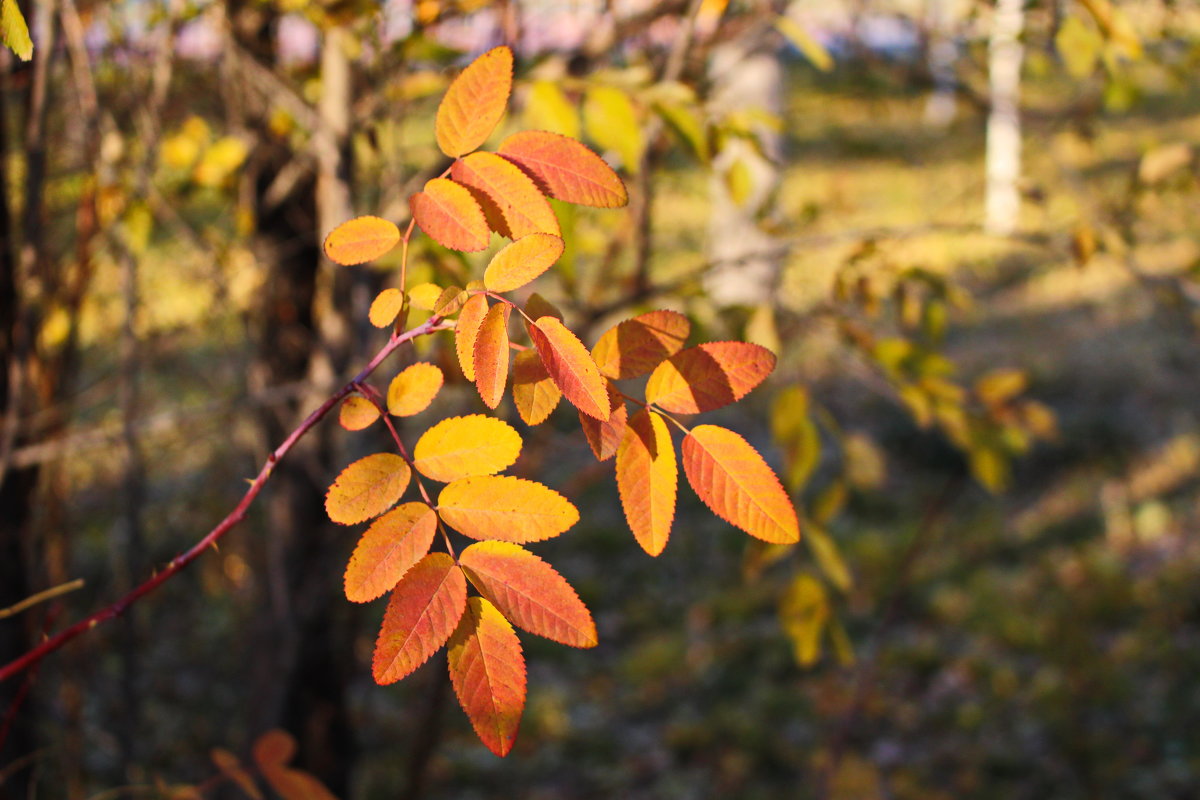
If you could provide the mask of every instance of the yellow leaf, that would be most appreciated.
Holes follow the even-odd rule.
[[[475,381],[474,356],[475,342],[484,318],[488,310],[487,296],[481,293],[473,295],[464,303],[455,328],[455,336],[456,350],[461,370],[468,381]]]
[[[794,655],[798,664],[805,667],[814,665],[821,655],[821,639],[830,615],[828,599],[824,588],[818,580],[802,572],[796,576],[781,599],[779,610],[782,625],[793,646]]]
[[[579,520],[578,510],[562,495],[541,484],[512,476],[485,475],[460,479],[445,486],[438,497],[438,512],[445,523],[466,536],[481,540],[501,540],[519,544],[547,539],[559,535]]]
[[[580,138],[580,124],[575,104],[569,101],[556,81],[540,80],[533,83],[530,89],[524,112],[528,128],[549,131],[576,139]]]
[[[476,386],[483,401],[489,408],[495,409],[502,398],[507,381],[510,355],[510,343],[507,330],[510,308],[507,303],[497,303],[490,308],[482,321],[473,347],[473,358]]]
[[[395,504],[408,484],[411,473],[408,466],[400,456],[388,453],[376,453],[355,461],[342,471],[328,490],[325,503],[327,514],[333,522],[346,525],[355,524],[377,516]]]
[[[396,288],[389,288],[382,291],[373,301],[370,307],[368,315],[369,321],[376,327],[383,328],[389,326],[395,321],[403,307],[405,297],[403,292]]]
[[[512,372],[512,397],[519,415],[526,424],[532,426],[540,424],[548,418],[560,401],[562,394],[553,381],[535,350],[524,350],[517,354],[513,361]]]
[[[471,152],[483,144],[503,117],[512,86],[513,54],[509,47],[497,47],[484,53],[467,66],[451,84],[438,109],[435,122],[435,134],[440,149],[452,159]]]
[[[547,233],[531,233],[513,242],[502,249],[491,259],[484,273],[484,284],[490,290],[496,292],[507,292],[525,285],[541,275],[555,263],[564,251],[564,241],[559,236]]]
[[[328,258],[338,264],[347,265],[359,264],[376,259],[393,249],[401,237],[400,231],[394,223],[376,216],[362,216],[340,224],[329,233],[324,242],[324,252]]]
[[[387,405],[389,413],[397,417],[411,416],[422,412],[430,405],[442,386],[444,379],[443,374],[437,366],[424,362],[418,362],[407,367],[391,381],[387,394]]]
[[[501,471],[516,461],[522,446],[522,441],[516,430],[501,420],[480,414],[461,417],[452,417],[442,421],[430,428],[420,437],[413,451],[414,466],[422,474],[434,480],[448,482],[471,476],[489,475]]]
[[[376,406],[368,399],[360,395],[351,395],[343,402],[339,411],[339,422],[345,430],[356,431],[364,429],[381,416]]]
[[[584,103],[584,121],[589,138],[602,148],[617,153],[626,169],[634,174],[638,171],[644,146],[642,133],[635,109],[627,94],[618,88],[606,86],[595,86],[587,91]]]

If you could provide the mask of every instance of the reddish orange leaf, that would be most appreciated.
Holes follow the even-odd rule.
[[[585,205],[608,208],[624,206],[629,199],[623,182],[605,161],[574,138],[543,131],[522,131],[509,136],[499,146],[498,153],[524,169],[547,194],[562,201]]]
[[[389,221],[375,216],[362,216],[343,223],[330,232],[324,242],[324,251],[328,258],[336,263],[344,265],[353,265],[373,260],[387,253],[399,242],[401,234],[396,225]]]
[[[396,288],[389,288],[382,291],[373,301],[369,309],[368,316],[370,323],[376,327],[383,328],[392,324],[403,309],[405,297],[403,292]]]
[[[512,371],[512,393],[514,404],[520,417],[527,425],[534,426],[546,420],[558,404],[562,394],[549,375],[535,350],[525,350],[518,353],[514,359]]]
[[[510,307],[507,303],[497,303],[490,308],[481,324],[474,346],[475,383],[483,402],[490,408],[495,409],[502,398],[507,381],[510,355],[509,339],[507,329]]]
[[[473,252],[485,249],[490,241],[490,232],[482,210],[477,202],[466,188],[444,178],[434,178],[426,183],[423,191],[414,194],[409,198],[411,212],[421,230],[443,246],[453,250]]]
[[[690,484],[702,501],[719,517],[755,537],[771,543],[787,544],[797,542],[800,535],[798,519],[791,500],[775,474],[757,451],[738,434],[718,426],[701,425],[692,429],[683,441],[682,449],[684,470]]]
[[[250,774],[243,768],[238,758],[231,752],[223,748],[215,748],[210,753],[211,759],[225,778],[236,784],[243,793],[254,800],[262,800],[262,795]]]
[[[437,552],[428,554],[408,570],[392,592],[375,648],[372,667],[373,678],[381,685],[396,682],[408,675],[432,656],[447,640],[454,631],[466,608],[466,582],[462,571],[448,554]]]
[[[624,400],[612,382],[606,380],[610,404],[610,416],[608,420],[602,421],[579,412],[580,424],[591,449],[599,461],[604,461],[616,454],[626,428],[628,413]]]
[[[630,528],[639,544],[651,556],[658,556],[665,547],[671,531],[677,497],[678,471],[670,431],[661,416],[643,408],[630,419],[616,457],[616,476],[623,509]]]
[[[411,472],[408,466],[400,456],[388,453],[377,453],[355,461],[341,472],[327,492],[325,506],[328,515],[333,522],[348,525],[365,521],[381,514],[397,502],[408,484]]]
[[[492,604],[484,598],[471,597],[467,610],[448,644],[448,667],[455,693],[480,740],[497,756],[505,757],[514,744],[526,696],[527,683],[524,658],[518,637],[510,624]]]
[[[527,326],[532,340],[541,359],[552,379],[567,399],[581,411],[600,420],[608,420],[610,408],[606,384],[590,355],[579,339],[556,318],[544,316]]]
[[[596,628],[590,613],[568,582],[546,562],[518,545],[500,541],[486,541],[470,545],[460,555],[459,562],[473,585],[512,623],[526,631],[572,647],[589,648],[598,644]]]
[[[647,383],[645,393],[646,400],[669,412],[688,414],[714,410],[740,399],[761,383],[774,369],[776,359],[772,352],[758,345],[742,342],[709,342],[681,351],[654,369]]]
[[[604,333],[592,349],[592,354],[602,374],[613,379],[625,379],[637,377],[648,373],[665,360],[681,350],[690,332],[690,323],[686,316],[670,310],[658,310],[645,313],[621,322]]]
[[[364,429],[373,423],[381,415],[376,406],[368,399],[360,395],[351,395],[345,399],[339,410],[339,422],[345,430],[356,431]]]
[[[293,736],[281,730],[271,730],[259,737],[253,745],[253,756],[261,774],[274,791],[284,800],[336,800],[324,785],[310,774],[285,766],[295,755],[296,745]]]
[[[451,176],[458,183],[468,187],[482,208],[492,230],[505,237],[516,240],[534,232],[561,235],[559,223],[547,199],[531,178],[513,163],[493,153],[475,152],[457,161],[451,166]]]
[[[352,602],[365,603],[378,598],[393,588],[408,569],[428,552],[436,531],[436,515],[428,505],[418,502],[402,504],[375,520],[361,538],[350,559],[344,577],[345,595]]]
[[[445,419],[429,429],[420,437],[413,451],[414,466],[425,476],[441,482],[451,482],[461,478],[496,473],[515,462],[522,448],[522,440],[516,430],[501,420],[480,414]]]
[[[254,742],[252,746],[252,756],[256,764],[260,767],[271,765],[280,765],[288,763],[294,757],[296,750],[295,738],[285,731],[278,729],[271,729],[260,735]]]
[[[455,341],[460,367],[465,377],[471,381],[475,381],[474,356],[474,346],[482,322],[488,310],[487,296],[481,293],[472,295],[463,306],[455,327]]]
[[[427,409],[442,387],[444,380],[443,372],[435,365],[425,362],[417,362],[406,367],[390,382],[387,394],[387,407],[390,414],[401,417],[415,415]]]
[[[442,489],[438,499],[438,512],[444,522],[468,537],[480,540],[497,540],[522,543],[544,540],[559,535],[575,524],[579,518],[577,509],[562,495],[539,483],[511,476],[487,475],[456,480]]]
[[[496,292],[507,292],[525,285],[539,276],[552,266],[564,252],[564,242],[559,236],[546,233],[531,233],[506,246],[493,257],[485,270],[484,283],[489,290]]]
[[[502,118],[511,92],[513,69],[513,55],[509,47],[496,47],[482,54],[466,67],[451,84],[438,108],[435,121],[435,134],[439,147],[446,155],[455,158],[471,152],[483,144]]]

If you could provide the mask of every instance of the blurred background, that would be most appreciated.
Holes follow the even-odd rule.
[[[622,518],[610,463],[596,464],[568,407],[532,430],[501,406],[527,443],[514,472],[555,485],[581,508],[582,520],[568,535],[534,548],[577,587],[599,623],[601,646],[582,653],[524,635],[531,688],[516,749],[502,762],[477,743],[436,659],[397,686],[375,687],[369,660],[384,602],[356,607],[342,596],[342,570],[359,534],[324,520],[323,491],[345,463],[379,446],[328,421],[283,462],[243,525],[156,593],[0,688],[0,798],[236,797],[209,754],[222,747],[246,760],[261,733],[283,727],[300,743],[295,762],[342,798],[1186,798],[1200,795],[1200,494],[1200,223],[1196,152],[1200,131],[1200,4],[1183,0],[662,0],[127,0],[4,0],[29,22],[33,59],[0,53],[0,663],[138,584],[226,516],[275,444],[385,341],[365,319],[373,295],[398,281],[398,252],[365,267],[336,268],[319,254],[325,232],[356,213],[407,222],[407,196],[447,166],[434,141],[432,116],[449,79],[478,52],[505,42],[517,51],[515,97],[498,134],[535,127],[580,137],[618,169],[630,188],[630,206],[610,212],[555,204],[569,247],[560,265],[534,284],[589,346],[615,320],[657,307],[688,313],[696,340],[746,338],[779,354],[775,376],[744,401],[705,418],[743,432],[783,476],[805,523],[798,546],[763,546],[717,520],[684,488],[669,547],[655,560],[637,548]],[[442,333],[385,365],[379,384],[416,358],[442,363],[449,383],[432,410],[403,424],[408,442],[439,418],[484,410]],[[455,254],[417,236],[408,281],[460,285],[480,276],[488,254]],[[1,610],[78,578],[83,587],[17,613]]]

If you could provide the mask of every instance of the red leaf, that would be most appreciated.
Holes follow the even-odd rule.
[[[686,316],[670,310],[658,310],[645,313],[621,322],[604,333],[592,349],[592,354],[602,374],[613,379],[627,379],[641,376],[651,371],[667,358],[674,355],[681,350],[690,332],[690,323]]]
[[[448,553],[429,553],[407,572],[392,592],[375,648],[372,669],[374,679],[381,685],[395,682],[405,677],[426,661],[445,643],[457,626],[466,606],[466,583],[463,573]]]
[[[743,342],[709,342],[681,351],[655,368],[646,385],[645,396],[647,401],[669,412],[689,414],[714,410],[740,399],[761,383],[773,371],[776,360],[772,352],[761,346]]]
[[[455,693],[479,738],[496,756],[506,756],[514,744],[526,696],[527,683],[525,664],[520,643],[510,624],[487,599],[472,597],[460,624],[451,638],[448,648],[448,667]]]
[[[411,212],[421,230],[443,246],[453,250],[473,252],[485,249],[490,242],[490,232],[482,209],[466,188],[444,178],[434,178],[426,183],[423,191],[414,194],[409,198]]]
[[[545,316],[528,325],[529,333],[537,351],[550,376],[566,398],[581,411],[600,420],[608,420],[610,408],[606,384],[590,355],[579,339],[556,318]]]
[[[439,106],[435,121],[435,134],[439,147],[446,155],[455,158],[475,150],[485,142],[503,116],[512,87],[513,55],[509,47],[496,47],[482,54],[466,67],[451,84]]]
[[[451,166],[451,177],[458,183],[470,189],[482,208],[492,230],[507,238],[515,240],[533,233],[544,233],[559,236],[561,232],[557,218],[545,196],[530,177],[513,163],[493,153],[475,152],[457,161]]]
[[[655,557],[663,551],[670,534],[676,506],[678,472],[672,440],[666,423],[661,416],[643,408],[631,417],[617,453],[616,474],[619,492],[626,519],[637,541],[648,554]]]
[[[471,582],[509,621],[526,631],[570,646],[583,648],[594,647],[598,641],[595,625],[589,612],[569,583],[546,562],[518,545],[499,541],[487,541],[471,545],[460,554],[459,561]]]
[[[521,167],[552,197],[566,202],[608,208],[624,206],[629,199],[623,182],[605,161],[581,143],[569,137],[543,131],[523,131],[510,136],[501,143],[497,152]]]
[[[388,512],[374,521],[361,538],[350,559],[344,577],[345,595],[350,601],[361,603],[372,601],[392,589],[409,569],[429,551],[436,531],[436,515],[426,503],[413,502],[404,504]]]
[[[492,306],[484,317],[474,344],[474,354],[475,384],[483,401],[490,409],[495,409],[502,399],[507,381],[510,355],[509,339],[507,329],[510,307],[507,303],[500,302]]]

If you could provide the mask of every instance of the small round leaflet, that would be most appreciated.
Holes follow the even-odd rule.
[[[387,220],[374,216],[362,216],[343,223],[330,232],[324,242],[324,253],[333,261],[342,265],[355,265],[376,259],[390,251],[400,240],[400,232],[396,225]]]

